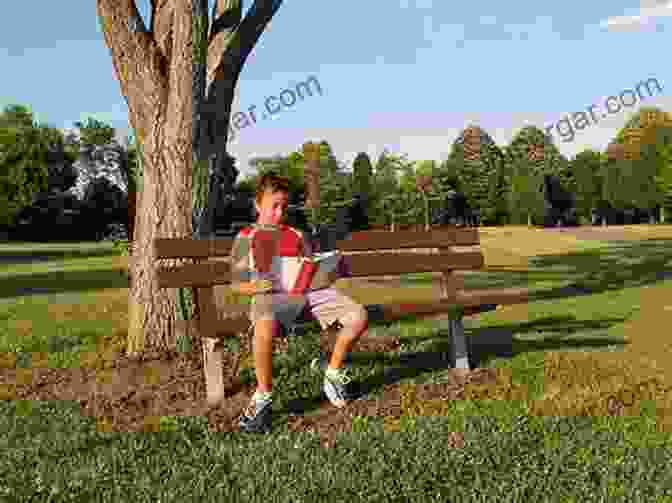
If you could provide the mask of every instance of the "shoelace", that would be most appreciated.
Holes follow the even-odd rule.
[[[257,410],[257,401],[253,398],[248,404],[243,413],[248,417],[251,417],[255,415]]]
[[[331,376],[330,375],[330,379],[336,380],[338,382],[343,385],[347,384],[351,382],[351,377],[349,374],[349,369],[345,368],[347,369],[341,369],[338,373],[337,375]]]

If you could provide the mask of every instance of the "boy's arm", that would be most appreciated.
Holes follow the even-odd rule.
[[[231,259],[231,289],[237,292],[248,295],[251,293],[251,286],[252,272],[249,267],[249,257],[251,240],[247,237],[238,233],[234,241],[230,255]]]

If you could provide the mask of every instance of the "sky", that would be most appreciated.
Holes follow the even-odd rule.
[[[548,129],[557,148],[569,158],[585,148],[602,150],[639,106],[658,106],[671,112],[672,70],[660,62],[672,35],[672,0],[614,0],[543,2],[520,0],[513,2],[470,1],[457,8],[453,2],[426,0],[342,0],[338,2],[285,0],[248,58],[239,80],[233,111],[246,111],[254,105],[256,122],[235,132],[228,146],[243,177],[253,172],[247,163],[251,157],[284,154],[300,149],[304,141],[328,140],[337,159],[349,167],[358,152],[367,152],[374,162],[383,149],[417,160],[444,160],[461,130],[473,123],[485,129],[501,147],[506,145],[521,128],[530,125]],[[3,2],[0,18],[0,107],[19,103],[30,107],[36,120],[68,132],[75,123],[92,117],[116,127],[119,140],[130,134],[127,103],[116,80],[111,57],[97,20],[95,0],[69,0],[62,2],[16,2]],[[592,104],[595,120],[575,126],[573,138],[563,117],[582,111],[588,114]],[[291,91],[313,76],[313,94],[290,104]],[[149,28],[149,0],[135,0]],[[264,101],[270,97],[274,113],[263,119]],[[282,94],[288,106],[281,106],[276,98]],[[610,100],[613,113],[607,113],[606,100]],[[650,91],[639,83],[648,81]],[[251,1],[243,2],[245,12]]]

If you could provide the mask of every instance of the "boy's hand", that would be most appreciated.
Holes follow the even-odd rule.
[[[272,285],[271,280],[255,280],[257,281],[240,282],[237,286],[236,290],[240,293],[244,295],[253,295],[261,293],[267,293],[271,291]]]

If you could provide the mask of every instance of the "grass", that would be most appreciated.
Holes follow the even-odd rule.
[[[446,368],[421,368],[403,359],[410,352],[444,352],[448,347],[441,322],[404,320],[389,327],[373,326],[371,332],[401,334],[401,354],[353,354],[355,378],[372,386],[371,398],[379,397],[380,387],[393,374],[403,396],[401,418],[357,417],[334,449],[323,449],[315,435],[288,433],[285,421],[295,401],[319,395],[321,383],[306,368],[320,346],[317,331],[291,343],[288,353],[273,361],[276,379],[274,434],[262,437],[210,433],[201,417],[163,418],[160,433],[99,433],[92,419],[81,417],[77,403],[0,401],[0,501],[190,501],[340,501],[348,498],[363,501],[672,501],[671,449],[672,413],[672,348],[667,327],[672,323],[672,281],[661,273],[672,269],[669,226],[641,226],[620,243],[577,241],[568,236],[518,228],[483,229],[482,237],[489,272],[466,275],[467,288],[527,285],[545,290],[528,304],[509,306],[465,321],[470,338],[499,330],[514,334],[512,356],[485,355],[479,365],[499,369],[496,384],[467,386],[465,400],[422,402],[415,399],[416,385],[446,381]],[[51,256],[51,261],[0,266],[0,358],[11,361],[17,353],[41,353],[50,367],[81,366],[89,356],[124,337],[127,324],[127,294],[122,261],[108,245],[0,245],[0,256],[31,254]],[[358,290],[346,281],[341,287],[362,303],[431,297],[430,275],[407,276],[403,289]],[[625,417],[607,416],[606,407],[613,396],[625,404]],[[447,448],[450,432],[463,433],[464,449]],[[16,295],[26,288],[44,288],[49,294]],[[253,367],[242,369],[243,379],[254,383]]]

